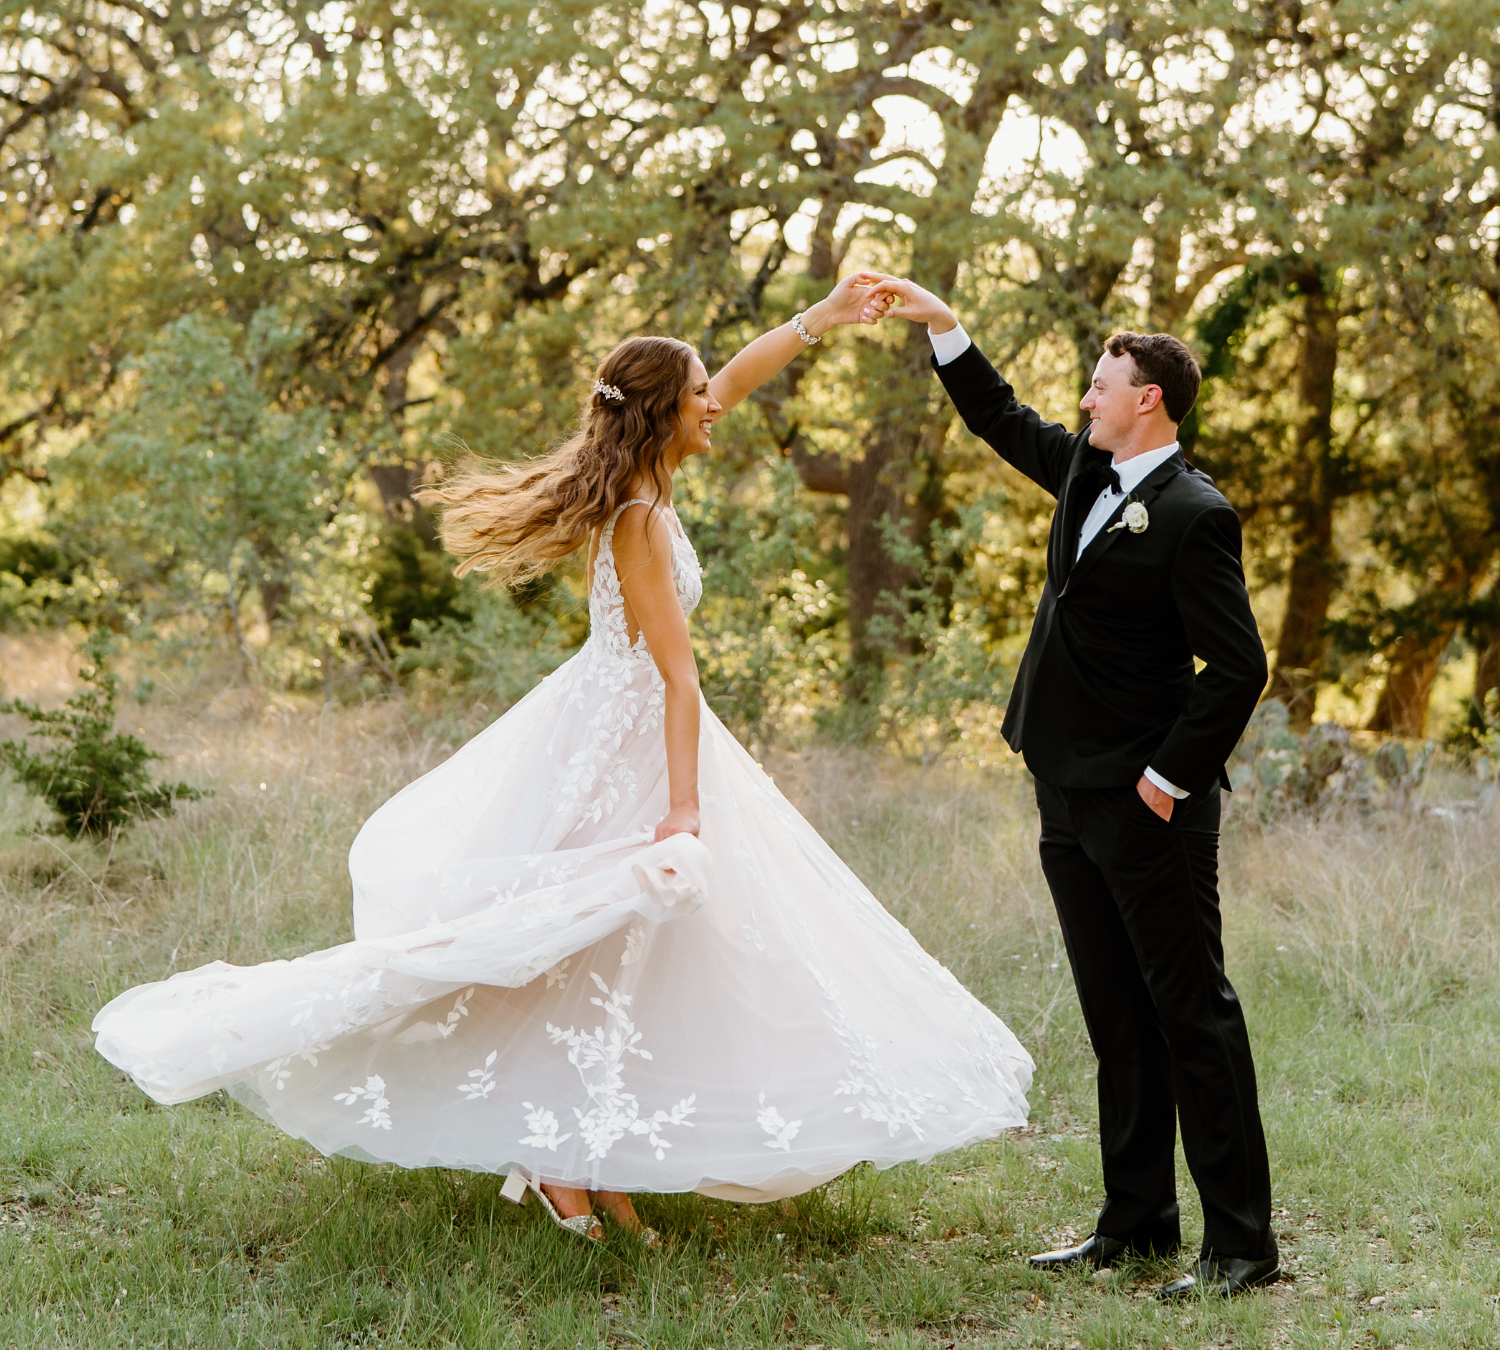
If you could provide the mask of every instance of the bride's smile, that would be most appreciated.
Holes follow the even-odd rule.
[[[712,392],[710,379],[702,362],[695,356],[691,361],[689,383],[679,410],[680,432],[674,440],[677,451],[675,463],[680,463],[691,455],[707,453],[711,450],[713,426],[725,410]]]

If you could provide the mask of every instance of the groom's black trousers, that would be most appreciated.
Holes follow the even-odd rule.
[[[1261,1259],[1274,1254],[1269,1169],[1247,1029],[1238,999],[1224,972],[1217,880],[1219,786],[1176,802],[1170,822],[1164,822],[1143,803],[1134,786],[1099,789],[1063,788],[1036,781],[1041,820],[1040,860],[1052,892],[1089,1035],[1096,1055],[1105,1200],[1096,1231],[1146,1248],[1171,1249],[1181,1240],[1174,1163],[1176,1121],[1180,1118],[1185,1157],[1203,1205],[1205,1255]]]

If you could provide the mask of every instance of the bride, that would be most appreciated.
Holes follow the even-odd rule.
[[[399,1164],[511,1173],[504,1192],[515,1200],[534,1190],[554,1220],[594,1240],[604,1235],[591,1207],[639,1232],[630,1192],[695,1192],[736,1201],[770,1201],[804,1192],[864,1160],[881,1167],[946,1151],[1024,1123],[1033,1062],[1012,1033],[896,922],[783,796],[701,699],[687,621],[702,592],[698,560],[671,507],[672,476],[688,456],[709,451],[714,423],[831,327],[857,320],[866,290],[856,274],[803,314],[752,342],[711,379],[691,346],[664,336],[628,339],[603,361],[577,436],[538,460],[462,470],[435,489],[445,544],[471,569],[508,583],[541,573],[588,542],[590,637],[577,654],[443,764],[395,795],[364,824],[350,852],[355,939],[343,946],[245,969],[218,962],[122,993],[96,1016],[97,1049],[160,1103],[178,1103],[219,1089],[324,1153]]]

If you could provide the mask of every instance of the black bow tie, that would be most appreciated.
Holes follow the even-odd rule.
[[[1089,480],[1096,486],[1096,492],[1109,489],[1118,494],[1123,494],[1123,488],[1117,471],[1112,462],[1112,458],[1106,458],[1094,463],[1088,471]]]

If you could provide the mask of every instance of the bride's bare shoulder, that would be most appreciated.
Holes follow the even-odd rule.
[[[624,569],[644,565],[663,555],[670,557],[671,529],[664,506],[654,506],[648,503],[635,502],[626,506],[617,520],[613,537],[613,546],[616,557]]]

